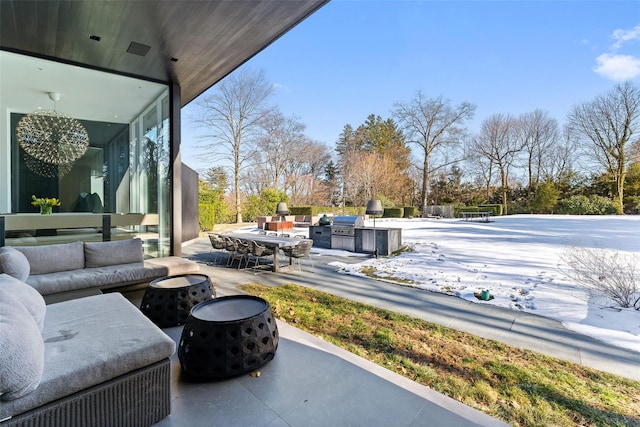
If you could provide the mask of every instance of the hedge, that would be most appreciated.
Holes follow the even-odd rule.
[[[501,216],[503,213],[503,205],[499,204],[483,204],[485,205],[471,206],[460,206],[455,208],[455,214],[454,212],[455,217],[460,217],[460,212],[478,212],[482,211],[483,212],[490,211],[492,216]]]
[[[383,218],[403,218],[404,208],[384,208]]]
[[[199,203],[199,224],[200,230],[212,230],[215,224],[215,206],[212,204],[207,204]]]
[[[403,218],[411,218],[417,216],[417,208],[414,206],[406,206],[403,208],[404,210]]]
[[[481,205],[478,205],[479,212],[480,211],[490,211],[492,216],[501,216],[503,213],[503,205],[501,204],[485,204]]]
[[[317,207],[307,206],[298,206],[294,207],[289,207],[290,213],[292,215],[314,215],[318,212],[318,208]]]

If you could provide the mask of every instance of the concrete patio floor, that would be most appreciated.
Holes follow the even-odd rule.
[[[305,333],[282,322],[278,322],[280,337],[279,345],[275,358],[261,368],[259,378],[247,374],[223,381],[203,383],[191,383],[182,378],[177,353],[172,358],[172,413],[155,426],[283,427],[288,426],[324,426],[328,427],[349,426],[375,427],[466,426],[502,426],[507,425],[484,414]],[[166,333],[178,342],[182,327],[164,329]]]
[[[506,424],[278,320],[280,340],[276,358],[260,368],[260,377],[245,375],[223,381],[193,384],[182,377],[177,354],[172,356],[172,413],[157,426],[269,426],[365,426],[369,427],[468,426],[502,426]],[[213,264],[214,254],[207,238],[199,238],[183,246],[183,256],[200,263],[201,271],[213,279],[218,296],[241,294],[238,285],[255,281],[271,286],[287,283],[296,283],[350,299],[400,312],[487,338],[526,348],[629,378],[640,379],[640,353],[610,346],[594,339],[566,330],[559,322],[533,315],[481,304],[475,304],[453,297],[338,273],[328,264],[333,261],[357,262],[360,257],[313,254],[314,270],[303,263],[303,270],[277,273],[230,268]],[[166,333],[178,342],[183,327],[165,328]],[[134,304],[139,305],[143,291],[124,293]]]
[[[183,377],[176,351],[172,357],[171,414],[155,426],[270,427],[305,427],[309,426],[330,427],[348,426],[377,427],[428,427],[506,426],[507,424],[370,362],[278,320],[279,345],[275,358],[261,367],[257,378],[248,374],[221,381],[194,383]],[[139,306],[144,291],[123,292],[132,303]],[[177,342],[179,342],[183,326],[162,329]],[[217,284],[217,296],[239,294],[234,288]],[[201,266],[204,273],[217,277],[211,267]]]

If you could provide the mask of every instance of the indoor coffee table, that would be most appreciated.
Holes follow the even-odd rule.
[[[209,276],[202,274],[185,274],[163,277],[152,281],[145,291],[140,307],[141,311],[159,327],[167,327],[183,325],[187,320],[191,309],[197,304],[215,298],[215,290]]]
[[[245,295],[234,295],[203,302],[194,307],[184,327],[178,348],[178,355],[183,373],[192,379],[202,381],[223,379],[239,375],[256,369],[274,358],[278,346],[279,336],[277,326],[268,302],[258,297]]]

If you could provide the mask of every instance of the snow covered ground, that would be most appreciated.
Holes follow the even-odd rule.
[[[618,346],[640,352],[640,311],[612,306],[612,302],[591,293],[583,286],[568,278],[560,271],[567,268],[561,258],[562,253],[574,247],[586,247],[618,252],[640,259],[640,216],[600,216],[515,215],[491,218],[489,223],[456,219],[376,219],[376,227],[402,227],[403,244],[410,246],[414,252],[405,252],[398,256],[374,258],[366,257],[356,264],[332,263],[336,268],[348,274],[361,275],[361,267],[374,267],[378,276],[402,279],[405,285],[453,295],[481,304],[492,304],[533,313],[562,321],[567,328]],[[489,301],[481,301],[473,294],[487,289],[494,298]],[[373,225],[372,221],[366,221],[367,226]]]

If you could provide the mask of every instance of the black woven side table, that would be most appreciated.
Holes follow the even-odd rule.
[[[140,306],[141,311],[159,327],[167,327],[183,325],[187,321],[191,309],[199,303],[215,298],[215,290],[209,277],[203,274],[186,274],[164,277],[152,281],[146,290]]]
[[[268,302],[260,297],[241,295],[219,298],[201,303],[194,307],[184,327],[178,348],[178,355],[183,372],[192,379],[202,381],[223,379],[242,374],[256,369],[274,358],[278,346],[279,336],[277,326]]]

